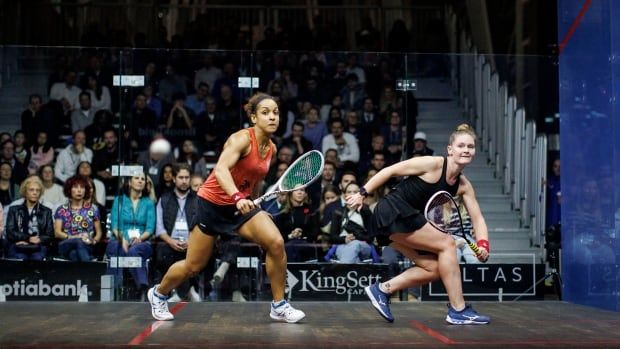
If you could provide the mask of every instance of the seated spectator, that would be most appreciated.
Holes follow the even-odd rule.
[[[56,82],[51,86],[49,98],[52,100],[59,101],[62,105],[63,110],[65,114],[79,108],[80,106],[79,101],[79,97],[81,90],[76,84],[77,73],[73,69],[69,69],[65,72],[64,81],[62,82]]]
[[[191,139],[186,139],[182,142],[181,146],[176,148],[174,152],[176,156],[176,163],[184,163],[190,166],[192,169],[200,159],[197,149],[194,143]]]
[[[296,159],[301,155],[313,149],[312,143],[308,139],[303,136],[305,127],[303,122],[298,120],[293,123],[291,134],[291,136],[284,138],[281,146],[291,148],[293,151],[292,161]]]
[[[281,214],[287,199],[287,193],[279,193],[274,197],[264,201],[261,204],[261,208],[268,213],[274,218],[277,218]]]
[[[195,137],[195,130],[193,126],[195,116],[194,112],[185,105],[185,94],[178,93],[173,95],[173,105],[166,120],[166,128],[165,133],[171,141],[171,142],[176,143],[182,139]]]
[[[304,137],[311,141],[314,150],[322,150],[322,142],[323,138],[327,135],[327,128],[324,122],[319,119],[319,112],[317,108],[313,106],[311,106],[305,115],[305,122]]]
[[[345,189],[350,183],[357,183],[356,173],[349,171],[343,173],[338,184],[338,189],[340,192],[339,200],[334,201],[325,207],[323,218],[321,222],[321,227],[325,227],[327,225],[331,223],[332,216],[334,211],[338,210],[343,211],[346,205],[345,194]]]
[[[187,97],[185,104],[187,107],[193,111],[194,115],[198,115],[202,113],[206,110],[206,99],[209,94],[209,87],[207,83],[201,82],[196,90],[196,93]]]
[[[149,285],[146,260],[152,256],[152,248],[148,241],[155,231],[156,215],[154,202],[149,197],[149,192],[146,186],[146,177],[144,173],[138,173],[126,180],[121,194],[114,199],[110,217],[112,235],[106,250],[106,255],[110,257],[140,257],[142,261],[141,268],[129,268],[129,272],[132,276],[137,289],[140,293],[141,298],[144,298]],[[107,272],[120,277],[121,268],[111,269]]]
[[[182,93],[183,95],[187,95],[186,80],[185,76],[178,75],[174,66],[170,63],[165,66],[165,76],[160,80],[159,85],[159,96],[163,101],[169,105],[173,104],[173,96],[178,93]]]
[[[306,191],[301,188],[286,194],[286,200],[280,214],[276,217],[275,222],[284,239],[287,258],[289,262],[301,262],[318,258],[314,246],[314,242],[318,233],[318,215],[312,212]]]
[[[420,131],[419,131],[414,134],[414,149],[412,155],[412,157],[421,156],[430,156],[434,155],[434,151],[431,149],[427,147],[427,138],[425,133]]]
[[[91,106],[91,98],[89,92],[82,92],[79,96],[79,108],[75,109],[71,114],[71,122],[72,132],[75,132],[79,130],[83,130],[94,122],[95,110]]]
[[[131,134],[130,141],[133,141],[132,147],[139,149],[145,149],[157,131],[158,127],[158,122],[156,114],[147,104],[147,98],[144,94],[138,93],[135,98],[134,106],[131,110],[127,123],[127,128]]]
[[[22,184],[20,188],[21,195],[26,199],[22,204],[13,206],[9,208],[6,222],[6,236],[9,247],[8,252],[8,258],[27,260],[44,260],[47,256],[47,247],[53,238],[53,231],[52,210],[39,203],[43,187],[41,180],[35,176],[30,176]]]
[[[78,175],[80,175],[92,181],[94,188],[92,188],[95,194],[92,198],[94,203],[99,204],[97,205],[105,206],[106,202],[106,190],[104,185],[102,181],[93,177],[93,169],[91,164],[87,161],[83,161],[79,163],[76,171]],[[85,200],[89,200],[88,198]],[[66,196],[66,189],[65,194]]]
[[[57,179],[64,183],[69,177],[75,175],[78,164],[83,161],[91,162],[93,157],[93,151],[85,146],[86,138],[84,131],[78,130],[73,133],[73,143],[69,145],[58,154],[57,160],[55,166],[55,175]]]
[[[388,158],[387,159],[388,165],[393,164],[400,161],[402,154],[402,150],[403,140],[404,140],[400,113],[396,111],[392,111],[390,115],[389,121],[389,125],[383,127],[381,131],[385,141]]]
[[[347,166],[350,164],[354,165],[358,163],[360,154],[357,139],[349,133],[343,132],[344,128],[344,122],[340,119],[332,119],[330,123],[330,133],[323,138],[321,151],[325,154],[328,149],[337,149],[339,159]]]
[[[171,163],[168,163],[163,166],[161,175],[159,177],[159,181],[155,188],[156,196],[159,198],[164,194],[168,192],[173,191],[175,187],[174,181],[173,166]]]
[[[201,186],[205,179],[202,175],[194,173],[191,175],[190,182],[190,186],[192,191],[197,192],[200,186]]]
[[[89,74],[87,78],[87,83],[88,87],[86,91],[89,93],[91,102],[92,109],[96,112],[96,111],[103,110],[111,111],[111,98],[109,90],[107,86],[102,85],[97,76],[93,74]]]
[[[44,115],[42,111],[43,102],[41,96],[37,94],[33,94],[29,96],[29,104],[27,109],[21,113],[21,130],[25,130],[23,131],[26,132],[26,137],[31,145],[33,144],[39,132],[44,130],[43,125],[45,125]]]
[[[54,182],[54,168],[50,165],[45,165],[39,168],[39,176],[42,181],[43,186],[43,190],[42,197],[43,201],[50,204],[54,210],[59,206],[63,204],[67,201],[67,198],[65,197],[63,187],[59,185]]]
[[[154,95],[154,88],[152,85],[146,84],[143,90],[143,94],[137,94],[145,97],[144,102],[145,106],[149,108],[150,110],[154,112],[156,123],[161,123],[162,116],[163,112],[163,105],[162,101],[158,97]]]
[[[208,96],[205,100],[205,110],[196,117],[195,127],[196,129],[196,139],[197,145],[207,151],[216,151],[221,148],[225,139],[232,133],[233,125],[239,125],[227,120],[227,114],[217,109],[217,104],[214,97]]]
[[[0,163],[10,163],[12,171],[11,176],[13,183],[17,184],[21,184],[28,174],[27,166],[20,162],[15,155],[15,144],[10,138],[1,143]]]
[[[142,165],[145,171],[154,183],[159,183],[159,177],[162,172],[164,165],[174,163],[174,156],[171,150],[171,144],[165,139],[159,138],[152,141],[148,150],[140,153],[137,159],[138,164]]]
[[[174,166],[172,176],[173,174],[174,189],[163,194],[157,204],[156,211],[157,215],[156,236],[161,240],[156,247],[156,267],[161,277],[177,261],[185,259],[189,237],[189,229],[193,227],[198,210],[198,198],[195,192],[190,189],[191,168],[186,164],[179,164]],[[180,286],[177,290],[179,297],[196,301],[202,301],[197,291],[200,287],[196,276]]]
[[[381,152],[385,154],[385,145],[384,136],[381,134],[376,134],[372,136],[370,148],[365,151],[363,151],[360,157],[359,169],[360,173],[366,173],[371,166],[371,161],[374,156],[376,152]]]
[[[107,110],[98,110],[95,114],[93,123],[85,128],[86,142],[87,147],[91,148],[95,152],[105,147],[104,134],[106,130],[115,128],[112,122],[113,116],[111,112]]]
[[[26,139],[26,134],[21,130],[17,130],[14,134],[14,152],[16,160],[24,166],[28,167],[31,157],[31,153],[26,145],[29,140]]]
[[[212,94],[212,88],[217,80],[222,77],[222,70],[214,65],[215,61],[214,57],[212,53],[206,53],[202,61],[202,65],[201,69],[197,70],[194,79],[194,89],[199,89],[200,83],[205,83],[209,89],[208,94]]]
[[[118,185],[118,178],[113,176],[111,170],[113,165],[114,165],[128,161],[128,156],[121,155],[119,160],[118,140],[118,136],[115,129],[111,128],[103,131],[103,139],[105,146],[94,153],[92,165],[94,171],[96,175],[103,183],[107,192],[112,193],[116,192]]]
[[[403,104],[403,99],[397,95],[393,87],[391,86],[385,86],[380,97],[379,102],[379,113],[383,119],[382,123],[389,123],[388,116],[394,111],[398,111],[402,110]]]
[[[58,245],[58,251],[63,258],[73,261],[88,261],[92,260],[92,247],[102,239],[101,217],[98,206],[90,203],[91,188],[87,178],[79,175],[68,178],[64,186],[64,195],[69,198],[68,202],[58,207],[54,216],[55,221],[54,226],[55,237],[61,241]]]
[[[359,110],[362,108],[364,99],[367,97],[366,91],[364,89],[363,84],[359,82],[358,74],[353,73],[347,74],[346,84],[344,88],[339,92],[342,98],[342,105],[344,109],[350,111],[355,110]]]
[[[374,261],[377,257],[373,251],[373,247],[370,243],[370,237],[366,229],[370,224],[370,219],[372,214],[368,206],[363,205],[359,212],[346,204],[343,209],[339,209],[332,212],[329,239],[332,247],[325,257],[325,261],[330,261],[335,255],[337,260],[342,263],[359,263],[372,257]],[[350,183],[345,187],[344,194],[345,201],[348,196],[359,192],[360,186],[356,183]]]
[[[8,206],[12,202],[20,198],[21,197],[20,190],[20,186],[12,181],[12,168],[10,163],[0,163],[0,203],[4,206]]]
[[[36,137],[36,141],[34,143],[30,148],[31,156],[30,162],[28,166],[28,170],[30,174],[36,174],[41,166],[50,164],[53,162],[55,153],[54,154],[54,149],[50,144],[48,140],[48,135],[46,131],[39,131]]]

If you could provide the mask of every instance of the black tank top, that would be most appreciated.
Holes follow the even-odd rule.
[[[457,192],[460,181],[460,173],[457,177],[457,181],[452,185],[449,185],[446,180],[447,158],[444,156],[441,176],[436,183],[428,183],[417,176],[411,176],[405,179],[396,186],[394,190],[383,199],[388,202],[391,209],[400,216],[405,217],[423,211],[427,202],[433,194],[439,191],[446,191],[454,196]]]

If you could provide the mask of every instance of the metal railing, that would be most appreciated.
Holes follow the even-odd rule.
[[[480,149],[488,155],[487,161],[494,166],[495,177],[502,180],[503,194],[509,194],[512,208],[519,212],[521,226],[529,229],[531,246],[539,247],[543,245],[543,239],[545,223],[545,189],[547,154],[547,134],[537,133],[535,120],[527,120],[525,109],[519,105],[518,98],[509,93],[510,88],[507,82],[500,81],[499,74],[493,70],[486,56],[478,53],[465,33],[461,33],[458,38],[461,49],[470,51],[470,55],[462,55],[458,57],[458,76],[457,80],[460,101],[468,115],[470,122],[475,126],[480,138]]]

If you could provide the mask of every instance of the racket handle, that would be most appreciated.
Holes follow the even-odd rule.
[[[468,245],[477,257],[478,256],[480,255],[480,250],[478,246],[474,243],[467,241]]]

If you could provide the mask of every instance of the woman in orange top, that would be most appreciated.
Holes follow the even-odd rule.
[[[254,126],[239,131],[231,135],[226,142],[214,170],[199,189],[199,213],[189,238],[186,259],[178,262],[171,266],[159,285],[155,285],[147,294],[151,304],[153,317],[158,320],[171,320],[175,317],[168,311],[167,300],[169,292],[184,281],[200,272],[205,266],[210,258],[217,235],[235,232],[245,239],[258,243],[266,252],[266,269],[271,282],[273,300],[271,307],[270,317],[275,320],[294,323],[306,316],[303,312],[292,307],[284,298],[287,259],[281,234],[269,215],[256,206],[250,198],[257,184],[261,182],[268,171],[272,155],[276,153],[276,147],[270,139],[273,133],[279,128],[279,107],[271,96],[260,93],[252,97],[244,108]]]

